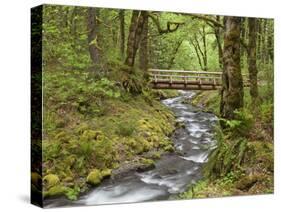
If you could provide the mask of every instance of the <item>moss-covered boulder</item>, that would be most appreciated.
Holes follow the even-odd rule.
[[[47,175],[43,178],[44,186],[48,189],[57,185],[60,183],[60,180],[58,176],[54,174],[49,174]]]
[[[64,186],[60,185],[55,185],[57,186],[54,186],[49,189],[43,193],[43,195],[45,198],[50,197],[60,196],[64,195],[67,190],[68,189]]]
[[[103,177],[101,171],[97,169],[93,169],[89,174],[87,177],[86,181],[87,183],[92,185],[96,185],[100,184]]]
[[[111,176],[111,174],[112,170],[110,169],[105,169],[101,171],[102,178],[107,178]]]
[[[155,163],[152,159],[142,158],[140,160],[140,164],[138,168],[137,167],[137,171],[141,172],[144,171],[150,170],[154,168],[155,168]]]

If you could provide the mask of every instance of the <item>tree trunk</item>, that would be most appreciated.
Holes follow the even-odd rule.
[[[263,65],[264,64],[266,64],[267,52],[266,50],[265,52],[266,46],[267,39],[266,41],[267,34],[266,31],[267,33],[266,27],[267,29],[267,23],[266,19],[263,19],[262,38],[262,49],[261,53],[262,51],[261,57]]]
[[[241,32],[240,34],[242,42],[247,43],[246,40],[247,29],[246,24],[246,18],[242,17],[244,18],[241,18]],[[246,57],[247,55],[247,51],[245,51],[245,48],[241,48],[240,51],[240,55],[241,59],[240,64],[242,69],[244,68],[245,62],[244,63],[245,57],[244,58],[246,52]]]
[[[268,27],[269,28],[268,33],[267,47],[268,51],[269,58],[270,58],[272,63],[273,63],[274,57],[274,49],[273,45],[274,39],[273,40],[274,34],[274,30],[273,23],[271,22],[269,22]],[[268,21],[270,21],[269,19]]]
[[[219,26],[215,25],[214,26],[213,25],[214,29],[217,45],[218,49],[219,62],[220,68],[223,68],[223,52],[221,42],[221,31]],[[220,22],[220,16],[216,16],[217,23],[218,22]]]
[[[125,11],[121,9],[119,12],[120,28],[120,51],[122,59],[124,59],[125,55],[125,13],[124,15]]]
[[[176,45],[175,50],[174,48],[173,54],[168,65],[167,69],[170,70],[174,64],[174,61],[176,57],[176,55],[183,41],[184,40],[181,40],[177,42]]]
[[[256,103],[257,98],[258,96],[257,77],[258,69],[257,71],[256,56],[256,38],[257,32],[256,25],[257,27],[256,19],[254,18],[248,18],[249,30],[249,35],[248,54],[248,66],[250,85],[250,94],[252,99],[252,103]]]
[[[202,31],[203,35],[202,33],[203,47],[203,54],[202,54],[204,66],[204,71],[207,71],[208,70],[207,63],[207,49],[206,38],[205,27],[204,25]]]
[[[204,67],[202,63],[198,47],[198,41],[196,41],[197,39],[196,40],[196,36],[195,34],[195,39],[193,40],[192,38],[190,41],[191,45],[194,47],[198,61],[199,64],[202,70],[204,69]]]
[[[148,16],[146,12],[143,17],[144,19],[143,29],[141,37],[140,49],[139,56],[139,63],[140,69],[144,71],[146,74],[146,72],[148,68]]]
[[[98,67],[100,63],[100,49],[98,45],[98,40],[99,24],[98,19],[99,13],[99,9],[97,8],[89,8],[88,11],[88,41],[90,56],[94,64],[94,65]]]
[[[125,66],[126,65],[130,67],[133,67],[135,62],[135,58],[139,45],[144,23],[144,17],[147,12],[145,11],[138,11],[134,10],[132,14],[131,22],[129,32],[127,46],[127,54],[125,62]]]
[[[262,23],[262,19],[258,19],[256,20],[257,24],[257,60],[260,60],[261,58],[261,35],[262,37],[261,33],[262,33],[261,27]]]
[[[222,78],[221,103],[221,109],[220,107],[221,116],[225,118],[230,119],[234,118],[234,111],[239,108],[243,107],[243,98],[244,94],[243,89],[243,83],[240,64],[240,18],[236,17],[226,16],[224,19],[225,30],[224,37],[224,48],[223,50],[224,66]]]

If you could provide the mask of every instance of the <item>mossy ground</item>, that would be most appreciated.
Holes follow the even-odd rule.
[[[172,151],[170,136],[174,129],[175,122],[173,114],[163,105],[159,101],[159,96],[149,90],[137,95],[130,94],[114,83],[105,79],[93,82],[88,74],[72,71],[68,72],[56,71],[44,71],[44,111],[43,124],[44,128],[43,141],[43,178],[48,186],[44,186],[44,197],[64,195],[71,199],[76,199],[80,192],[87,190],[89,186],[99,184],[103,179],[111,174],[111,170],[133,161],[139,165],[150,166],[164,151]]]
[[[273,193],[274,189],[274,185],[273,178],[274,174],[273,145],[273,112],[272,95],[268,95],[268,90],[264,87],[260,87],[260,104],[252,106],[249,94],[249,90],[245,88],[245,109],[239,113],[240,120],[230,121],[228,127],[222,130],[219,126],[217,132],[218,148],[210,155],[209,160],[204,169],[204,179],[197,183],[185,192],[177,197],[181,199],[194,198],[217,197],[239,195],[262,194]],[[204,106],[205,110],[219,115],[219,106],[220,98],[217,91],[200,92],[193,100],[193,104]]]

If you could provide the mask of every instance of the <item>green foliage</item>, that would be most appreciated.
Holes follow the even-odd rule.
[[[254,122],[253,116],[248,110],[244,109],[245,110],[235,111],[234,112],[234,119],[232,120],[221,119],[221,120],[227,128],[226,130],[234,137],[238,135],[241,136],[247,136],[251,130],[253,126]]]
[[[123,121],[123,120],[119,123],[118,123],[117,127],[116,132],[118,135],[126,137],[131,136],[134,132],[136,128],[136,124],[133,119],[133,121]]]

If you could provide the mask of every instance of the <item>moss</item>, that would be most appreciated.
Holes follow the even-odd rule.
[[[60,196],[64,195],[67,189],[67,188],[61,185],[57,185],[53,187],[52,187],[45,192],[43,192],[43,194],[45,198],[47,197],[51,197]]]
[[[185,128],[186,127],[184,122],[181,122],[177,121],[175,125],[176,128]]]
[[[175,150],[175,149],[172,145],[168,145],[164,147],[164,151],[169,152],[174,152]]]
[[[110,169],[105,169],[101,171],[101,174],[102,178],[106,178],[111,176],[111,174],[112,170]]]
[[[82,142],[83,141],[99,140],[103,140],[104,136],[103,132],[101,131],[85,130],[80,138]]]
[[[58,176],[54,174],[50,174],[46,175],[43,179],[44,185],[45,185],[47,189],[55,186],[59,184],[60,182],[60,180]]]
[[[154,159],[160,159],[161,157],[161,153],[157,152],[156,152],[152,154],[151,158]]]
[[[170,144],[168,136],[174,131],[174,115],[163,105],[154,99],[150,92],[138,95],[132,95],[126,92],[122,93],[120,98],[98,98],[90,92],[88,97],[80,93],[75,93],[69,94],[68,89],[57,91],[53,90],[53,96],[56,101],[56,105],[47,98],[46,105],[47,114],[52,114],[49,121],[43,123],[45,128],[51,125],[46,132],[46,139],[43,143],[43,157],[44,175],[55,173],[63,185],[72,190],[77,185],[81,192],[83,187],[87,180],[90,184],[97,185],[104,177],[109,176],[109,170],[121,166],[126,161],[132,162],[134,160],[143,165],[144,169],[148,167],[153,167],[155,163],[146,163],[137,159],[152,151],[163,151],[164,147]],[[61,117],[56,106],[58,102],[64,102],[60,109],[66,111],[65,117]],[[60,128],[52,125],[53,121],[62,119],[64,124]],[[69,190],[65,194],[73,197],[79,192],[77,188],[75,191]],[[63,74],[62,79],[58,81],[55,87],[65,87],[59,84],[66,80]],[[92,101],[87,101],[86,112],[81,111],[83,105],[88,98]],[[89,113],[90,109],[102,111],[102,113],[93,111]],[[75,82],[79,81],[79,76],[77,78]],[[49,79],[48,83],[53,83]],[[102,109],[97,104],[102,105]],[[90,175],[92,178],[90,183]],[[84,83],[84,80],[79,83]],[[91,176],[91,171],[94,171]],[[161,145],[158,144],[162,141]]]
[[[265,178],[265,176],[261,175],[252,175],[248,176],[245,176],[238,181],[235,186],[239,189],[244,191],[248,191],[251,187],[253,187],[255,183],[257,183],[259,181],[263,181]]]
[[[38,188],[40,188],[42,183],[42,180],[41,175],[40,175],[36,172],[32,172],[31,175],[31,183]]]
[[[60,131],[57,135],[56,133],[55,139],[61,142],[68,142],[70,139],[69,133],[68,135],[67,132],[63,131],[61,133]]]
[[[73,182],[73,177],[72,177],[69,176],[65,178],[64,177],[63,182],[70,183],[68,182]]]
[[[102,174],[101,171],[97,169],[93,169],[89,174],[87,177],[86,182],[92,185],[96,185],[100,184],[101,181],[103,177],[102,178]]]
[[[141,166],[138,167],[138,171],[145,171],[155,168],[155,163],[152,159],[142,158],[140,160]]]

